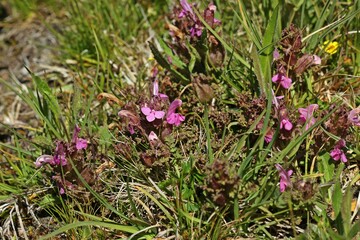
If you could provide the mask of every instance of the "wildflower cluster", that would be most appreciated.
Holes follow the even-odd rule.
[[[148,142],[152,148],[156,149],[162,146],[164,147],[164,141],[167,136],[171,134],[174,126],[178,127],[181,123],[185,121],[185,116],[176,111],[181,107],[182,103],[181,99],[175,99],[170,104],[168,95],[159,92],[159,86],[157,78],[157,74],[153,74],[153,78],[151,95],[150,99],[141,100],[141,103],[135,107],[131,104],[125,105],[123,109],[118,112],[118,115],[123,123],[127,125],[128,130],[131,135],[138,133],[142,135]],[[151,166],[154,160],[150,161],[150,162],[143,157],[144,162],[149,166]]]
[[[53,155],[42,155],[38,157],[35,163],[36,168],[48,164],[51,166],[53,174],[52,178],[56,183],[58,185],[60,194],[65,194],[66,188],[71,189],[75,188],[75,186],[72,182],[73,179],[69,173],[72,169],[71,165],[67,162],[69,158],[79,163],[83,162],[84,155],[83,151],[87,148],[88,144],[86,139],[80,138],[79,139],[78,135],[81,129],[77,126],[75,126],[72,139],[70,143],[65,143],[67,142],[57,140],[55,149]],[[81,167],[78,163],[78,167]]]
[[[272,78],[272,82],[276,83],[285,89],[289,89],[292,84],[294,79],[305,71],[312,66],[321,64],[321,60],[319,56],[312,54],[301,53],[304,46],[302,42],[302,35],[301,30],[297,28],[292,24],[288,29],[283,30],[282,35],[282,40],[280,41],[279,48],[275,50],[273,55],[276,66],[276,74]]]

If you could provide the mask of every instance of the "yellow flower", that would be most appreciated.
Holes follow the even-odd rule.
[[[336,53],[339,47],[339,43],[335,41],[331,42],[328,40],[324,42],[323,45],[325,47],[324,51],[329,54],[331,55]]]

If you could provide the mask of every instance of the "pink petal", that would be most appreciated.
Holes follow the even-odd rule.
[[[313,61],[314,64],[316,65],[320,65],[321,63],[321,58],[319,56],[315,55],[313,55],[314,60]]]
[[[173,113],[175,113],[176,109],[182,105],[182,101],[179,99],[175,99],[170,105],[167,112],[167,116],[169,116]]]
[[[159,95],[158,95],[160,98],[164,100],[168,99],[168,96],[165,94],[159,93]]]
[[[285,129],[288,131],[290,131],[293,127],[292,123],[289,121],[288,120],[285,124]]]
[[[148,137],[150,141],[158,140],[158,138],[156,134],[152,131],[151,131]]]
[[[151,113],[151,109],[148,107],[143,107],[142,106],[141,111],[145,116],[147,116]]]
[[[176,121],[176,117],[175,113],[170,114],[167,118],[167,122],[170,124],[174,124]]]
[[[272,77],[272,82],[276,83],[277,82],[281,79],[281,74],[277,74]]]
[[[158,96],[159,92],[158,89],[159,91],[159,86],[157,81],[154,81],[153,86],[153,96]]]
[[[290,78],[283,76],[280,84],[282,84],[280,85],[286,89],[289,89],[291,86],[292,80]]]
[[[180,114],[179,115],[179,121],[182,122],[185,120],[185,116],[184,116]]]
[[[347,163],[347,159],[345,154],[343,152],[341,155],[341,161],[345,163],[346,161]]]
[[[150,122],[154,121],[155,119],[155,115],[152,111],[152,113],[146,116],[147,121]]]
[[[165,113],[164,111],[155,111],[154,116],[156,117],[154,118],[161,119],[164,117]]]
[[[78,140],[77,138],[76,144],[76,148],[77,150],[86,149],[87,147],[87,140],[80,138]]]
[[[277,48],[276,47],[273,53],[273,56],[274,60],[278,60],[280,57],[280,56],[279,52]]]

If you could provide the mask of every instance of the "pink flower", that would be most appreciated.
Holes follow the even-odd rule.
[[[280,129],[284,129],[288,131],[290,131],[293,127],[292,123],[290,122],[288,118],[285,118],[281,120],[280,123]]]
[[[340,160],[345,163],[347,160],[346,156],[343,150],[340,149],[346,146],[345,141],[346,140],[340,139],[336,144],[334,148],[330,153],[330,156],[336,161]]]
[[[316,104],[312,104],[305,108],[299,108],[298,110],[300,114],[300,118],[299,119],[300,123],[306,123],[306,130],[311,127],[311,126],[315,124],[316,120],[313,116],[314,111],[318,109],[318,105]]]
[[[274,135],[273,130],[269,129],[271,130],[267,131],[267,132],[264,139],[266,143],[270,143],[272,141],[273,135],[273,133]]]
[[[281,108],[279,111],[280,125],[280,129],[284,129],[288,131],[289,131],[293,128],[293,124],[290,121],[288,117],[288,112],[286,108]]]
[[[356,126],[360,126],[360,107],[356,108],[350,111],[349,116],[348,114],[348,119],[352,124]]]
[[[288,89],[291,87],[292,80],[284,75],[280,73],[277,74],[272,77],[272,82],[277,83],[279,83],[283,88]]]
[[[156,119],[162,119],[164,117],[165,113],[164,111],[157,111],[146,106],[141,108],[141,112],[145,115],[148,122],[152,122]]]
[[[285,171],[281,165],[279,164],[275,164],[275,166],[277,169],[279,173],[280,177],[280,192],[284,192],[287,186],[289,186],[291,187],[292,185],[290,177],[292,175],[293,171],[291,170]]]
[[[87,147],[87,140],[86,140],[82,138],[78,138],[78,133],[80,132],[81,128],[76,125],[73,133],[72,143],[75,143],[75,146],[77,150],[84,149],[88,148]]]
[[[167,113],[167,122],[172,125],[178,126],[185,120],[185,116],[182,115],[178,113],[175,113],[176,109],[182,105],[182,101],[179,99],[175,99],[170,105],[168,110]]]

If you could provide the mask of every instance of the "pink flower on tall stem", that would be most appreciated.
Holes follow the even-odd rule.
[[[283,74],[281,73],[279,73],[275,75],[272,78],[272,82],[277,83],[279,83],[283,88],[288,89],[291,87],[292,82],[291,78],[289,78]]]
[[[345,140],[341,139],[336,143],[336,144],[334,148],[330,153],[330,156],[336,161],[340,160],[345,163],[347,160],[346,156],[344,152],[341,148],[347,147],[346,146]]]
[[[172,125],[178,126],[185,120],[185,116],[182,115],[178,113],[175,113],[176,109],[182,105],[182,101],[179,99],[175,99],[170,105],[168,110],[167,113],[167,122]]]
[[[300,123],[306,123],[306,130],[311,127],[311,126],[315,124],[316,120],[313,116],[314,112],[314,111],[318,109],[318,105],[316,104],[312,104],[305,108],[299,108],[298,110],[300,114],[300,118],[299,119]]]
[[[292,175],[293,171],[291,170],[286,171],[280,164],[275,164],[275,166],[277,169],[279,173],[280,177],[280,192],[284,192],[288,186],[291,187],[292,185],[290,177]]]
[[[146,106],[141,108],[141,112],[145,115],[148,122],[152,122],[156,119],[162,119],[164,117],[165,113],[164,111],[157,111],[148,107],[145,105]]]

